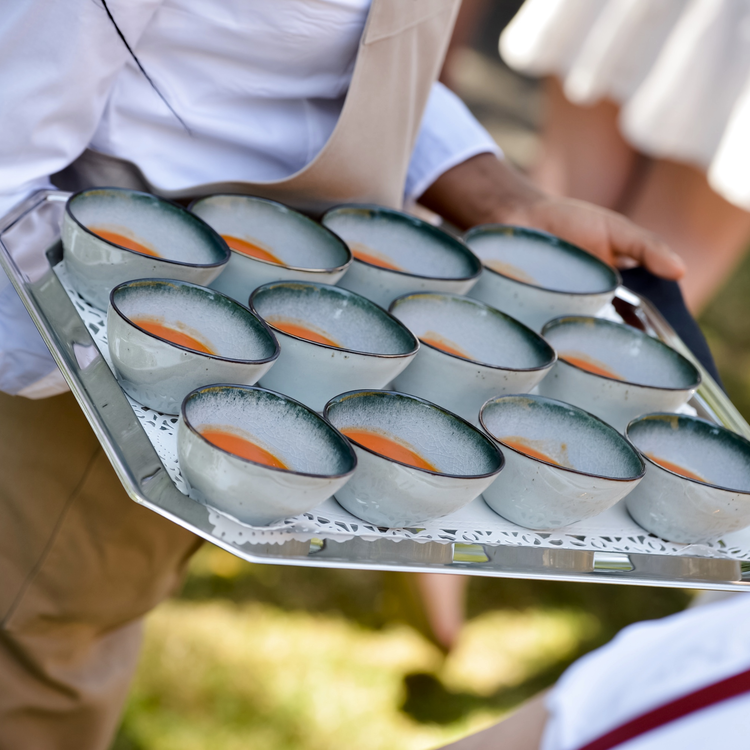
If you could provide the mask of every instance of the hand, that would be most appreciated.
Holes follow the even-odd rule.
[[[463,230],[479,224],[498,223],[537,228],[552,233],[590,252],[606,262],[621,268],[643,265],[655,275],[672,280],[680,279],[685,273],[684,263],[665,243],[652,233],[635,225],[623,216],[603,208],[577,200],[554,197],[543,193],[512,167],[491,154],[480,154],[447,171],[428,188],[420,199],[421,203]]]

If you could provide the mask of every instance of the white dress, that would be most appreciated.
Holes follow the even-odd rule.
[[[500,54],[510,66],[528,75],[556,75],[562,80],[567,99],[584,107],[607,97],[621,105],[621,133],[636,149],[648,155],[693,164],[706,171],[712,188],[731,203],[750,211],[750,0],[527,0],[500,38]]]

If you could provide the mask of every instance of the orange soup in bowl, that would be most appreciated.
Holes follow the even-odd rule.
[[[144,242],[137,240],[122,233],[98,227],[88,227],[90,231],[107,241],[145,255],[156,257],[162,257],[151,246]]]
[[[414,448],[404,441],[396,439],[381,432],[369,429],[348,427],[341,430],[344,435],[359,444],[385,457],[422,469],[437,472],[436,467],[421,456]]]
[[[229,235],[221,235],[231,249],[245,255],[279,265],[286,265],[278,257],[256,240],[253,242]]]
[[[218,447],[241,458],[268,466],[288,470],[289,468],[284,462],[270,451],[250,440],[224,428],[211,426],[201,429],[200,434],[207,440]]]
[[[132,319],[133,323],[148,332],[172,343],[203,353],[213,355],[217,354],[211,348],[199,340],[198,336],[189,334],[174,327],[165,325],[164,323],[153,318],[137,317]]]

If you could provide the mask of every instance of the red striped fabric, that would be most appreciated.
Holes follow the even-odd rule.
[[[741,695],[750,691],[750,669],[699,689],[660,706],[621,725],[583,746],[578,750],[610,750],[626,742],[683,717],[716,704]]]

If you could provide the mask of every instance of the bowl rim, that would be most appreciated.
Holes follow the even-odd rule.
[[[109,300],[111,308],[126,323],[144,334],[161,342],[184,351],[207,358],[230,363],[259,365],[275,361],[280,355],[280,345],[272,329],[259,315],[233,298],[219,291],[190,282],[173,279],[152,277],[135,279],[123,282],[117,285],[110,291]],[[200,292],[222,297],[251,316],[269,336],[274,346],[273,352],[270,356],[259,359],[241,359],[203,352],[176,343],[148,331],[140,326],[128,317],[118,306],[115,300],[116,293],[126,287],[140,284],[147,284],[157,286],[167,285],[181,287],[190,287],[198,289]]]
[[[750,496],[750,489],[745,490],[733,488],[711,482],[698,480],[673,471],[653,460],[639,448],[629,434],[631,426],[638,422],[644,421],[655,418],[667,418],[702,423],[709,427],[714,428],[728,435],[731,439],[744,444],[746,449],[750,455],[750,440],[739,434],[723,426],[702,418],[693,415],[665,412],[653,412],[640,415],[629,422],[625,429],[624,436],[633,446],[647,463],[655,466],[659,469],[682,480],[691,482],[697,485],[731,493]]]
[[[695,372],[697,379],[694,384],[680,387],[661,386],[639,383],[621,378],[617,378],[592,372],[571,362],[558,355],[558,361],[587,375],[623,385],[651,390],[671,392],[683,392],[696,390],[701,384],[703,380],[701,372],[696,365],[679,352],[661,340],[627,324],[593,316],[579,315],[562,315],[547,321],[542,328],[542,335],[546,334],[548,329],[562,325],[567,321],[596,321],[595,325],[606,325],[623,329],[639,337],[645,337],[668,350]]]
[[[624,435],[602,419],[581,408],[565,402],[536,394],[508,394],[492,397],[483,404],[479,412],[479,422],[486,433],[494,440],[502,445],[504,449],[508,449],[521,456],[554,469],[583,476],[617,482],[630,483],[642,479],[646,472],[646,465],[640,453]],[[580,412],[602,424],[624,442],[627,447],[632,450],[635,456],[640,462],[641,469],[638,475],[631,477],[614,477],[576,469],[537,458],[514,448],[495,436],[486,425],[484,419],[485,409],[492,403],[502,400],[526,398],[536,401],[562,406],[567,409]]]
[[[277,334],[283,335],[305,343],[335,351],[372,357],[392,359],[411,357],[417,354],[421,345],[419,340],[404,323],[390,313],[386,309],[369,299],[359,294],[335,285],[303,280],[281,280],[266,283],[257,287],[250,295],[248,307]],[[374,307],[376,311],[383,314],[411,337],[415,344],[414,348],[405,353],[397,353],[393,354],[369,352],[316,342],[278,329],[271,323],[266,321],[255,306],[254,301],[258,293],[275,286],[305,286],[332,290],[343,297],[354,297],[361,300]]]
[[[545,231],[511,224],[490,223],[475,226],[464,233],[463,238],[467,245],[473,236],[481,234],[500,233],[514,235],[523,235],[554,242],[550,243],[569,251],[573,251],[574,255],[584,254],[587,259],[591,259],[614,275],[614,285],[597,291],[583,292],[568,291],[550,288],[517,279],[482,264],[484,270],[497,275],[508,281],[528,287],[545,293],[585,297],[614,293],[618,287],[622,285],[622,278],[618,269],[602,260],[593,254],[576,245]]]
[[[499,457],[499,465],[494,471],[481,474],[454,474],[421,468],[383,455],[365,446],[341,433],[349,441],[368,453],[389,462],[433,476],[461,479],[479,479],[497,476],[505,466],[505,458],[501,450],[479,429],[458,415],[439,405],[417,396],[397,391],[385,389],[356,389],[336,395],[327,402],[322,413],[330,422],[329,412],[332,406],[347,399],[377,394],[378,395],[384,394],[388,397],[393,396],[419,402],[435,409],[457,420],[481,437],[487,440],[490,446]]]
[[[535,372],[551,368],[558,359],[557,351],[548,343],[544,337],[517,319],[488,304],[470,297],[448,292],[423,291],[406,293],[394,299],[388,308],[388,312],[395,316],[393,308],[401,302],[414,297],[441,297],[448,298],[452,301],[468,302],[475,306],[484,308],[490,311],[492,315],[499,316],[503,319],[517,325],[533,338],[541,340],[552,353],[552,358],[539,366],[524,368],[520,368],[493,364],[456,355],[436,347],[414,334],[419,341],[421,346],[425,346],[432,350],[460,361],[496,370],[512,372]]]
[[[276,263],[244,254],[229,247],[230,253],[246,259],[274,267],[279,267],[293,271],[320,274],[326,273],[330,274],[348,270],[353,260],[353,256],[351,250],[343,239],[321,223],[314,220],[303,213],[279,201],[255,195],[241,193],[219,192],[193,199],[186,209],[193,214],[193,209],[198,203],[215,198],[227,197],[247,199],[247,200],[269,204],[276,208],[295,215],[319,231],[321,230],[344,249],[347,260],[342,264],[334,267],[324,268],[316,268]],[[203,218],[196,214],[197,218]]]
[[[83,189],[72,194],[65,203],[65,216],[69,217],[72,222],[86,234],[105,244],[142,258],[147,258],[154,262],[160,262],[179,266],[204,269],[222,267],[227,264],[231,256],[231,250],[221,236],[209,225],[198,216],[192,213],[176,202],[144,191],[118,187],[103,186]],[[146,197],[158,203],[162,203],[184,215],[190,221],[199,222],[212,235],[214,240],[218,242],[219,249],[224,252],[224,259],[216,262],[208,263],[196,263],[172,259],[159,256],[149,256],[113,242],[102,237],[90,229],[77,218],[73,212],[71,205],[77,198],[96,191],[107,192],[117,192]]]
[[[336,479],[350,476],[355,472],[358,462],[357,457],[346,437],[325,417],[299,401],[277,391],[256,385],[246,385],[227,383],[217,383],[198,387],[186,395],[181,404],[179,416],[189,431],[213,449],[238,461],[275,472],[313,478]],[[198,431],[188,418],[186,408],[189,400],[203,391],[212,390],[230,390],[249,390],[268,393],[277,398],[302,408],[318,420],[323,422],[343,444],[344,451],[351,460],[351,468],[344,472],[333,474],[322,474],[275,467],[248,459],[230,452],[211,442]]]
[[[398,220],[428,232],[442,240],[447,240],[461,250],[463,254],[476,263],[477,269],[472,275],[455,277],[423,275],[397,269],[389,269],[357,258],[352,254],[353,261],[361,264],[368,268],[382,272],[401,276],[438,281],[451,282],[470,281],[478,279],[482,273],[484,268],[481,261],[461,237],[457,237],[417,217],[395,209],[375,204],[361,203],[346,203],[335,205],[328,209],[321,218],[321,225],[326,226],[324,222],[329,215],[349,211],[368,211],[372,213],[378,213],[394,217]]]

